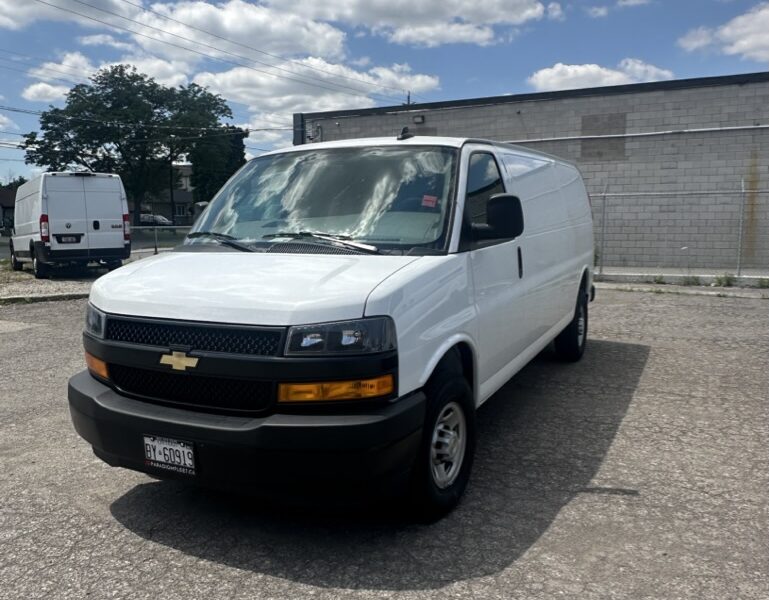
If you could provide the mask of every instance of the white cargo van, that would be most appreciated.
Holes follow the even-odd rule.
[[[45,277],[50,266],[56,264],[85,264],[96,261],[104,262],[111,269],[120,266],[122,260],[130,257],[130,226],[126,196],[120,177],[114,174],[82,172],[54,172],[43,174],[25,183],[17,189],[15,203],[15,227],[10,246],[12,269],[21,270],[25,262],[30,264],[36,277]]]
[[[592,296],[593,228],[588,196],[577,168],[563,160],[515,146],[481,140],[403,136],[313,144],[265,154],[247,163],[216,195],[181,247],[102,276],[92,287],[84,332],[87,369],[70,380],[68,393],[73,426],[107,464],[208,485],[270,492],[299,489],[406,489],[427,515],[438,516],[456,504],[468,481],[475,447],[475,410],[549,343],[563,360],[578,361],[587,345],[588,303]]]

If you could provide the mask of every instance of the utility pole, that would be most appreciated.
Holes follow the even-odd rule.
[[[172,146],[173,139],[169,143],[169,195],[171,211],[171,221],[173,225],[176,225],[175,221],[176,217],[174,194],[174,183],[173,156],[173,144]],[[173,138],[175,137],[172,133],[169,137]]]

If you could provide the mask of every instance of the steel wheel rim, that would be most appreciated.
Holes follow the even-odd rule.
[[[436,421],[431,439],[430,462],[432,477],[434,482],[438,488],[444,489],[452,485],[458,476],[462,466],[467,444],[467,429],[464,411],[458,403],[452,401],[443,407]]]
[[[584,343],[586,330],[586,318],[584,306],[580,305],[577,323],[577,338],[578,344],[580,347]]]

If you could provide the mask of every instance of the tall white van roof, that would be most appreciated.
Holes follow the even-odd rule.
[[[114,178],[119,178],[119,175],[111,173],[95,173],[91,172],[71,171],[66,171],[62,172],[47,172],[42,174],[43,177],[50,176],[70,176],[91,177]]]

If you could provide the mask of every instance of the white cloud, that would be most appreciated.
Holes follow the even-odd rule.
[[[672,71],[654,66],[634,58],[625,58],[619,64],[620,71],[626,74],[635,82],[644,82],[666,80],[673,79],[674,75]]]
[[[234,60],[239,60],[223,52],[218,52],[207,46],[211,46],[236,54],[268,62],[275,62],[272,58],[238,45],[243,44],[274,54],[285,55],[309,54],[329,58],[341,58],[344,53],[345,32],[329,24],[314,21],[301,12],[290,7],[285,11],[240,0],[229,0],[216,5],[197,1],[152,4],[153,10],[181,22],[212,33],[220,37],[212,37],[147,12],[140,13],[136,18],[141,22],[165,30],[169,35],[155,30],[144,31],[150,36],[179,46],[192,47],[200,52]],[[189,61],[202,59],[190,52],[139,36],[135,36],[135,42],[146,50],[164,57]],[[196,46],[171,34],[201,42]],[[234,42],[229,44],[221,38]]]
[[[704,48],[712,44],[714,40],[714,33],[712,29],[705,27],[700,27],[691,30],[686,34],[677,40],[677,44],[686,51],[692,51]]]
[[[483,2],[468,2],[464,0],[328,0],[321,2],[314,0],[266,0],[269,5],[281,9],[292,10],[316,19],[344,23],[356,27],[363,27],[396,43],[430,46],[452,43],[471,43],[485,45],[492,43],[494,35],[493,27],[516,25],[543,18],[546,13],[544,4],[536,0],[487,0]],[[447,31],[441,33],[441,28]]]
[[[109,34],[93,34],[95,35],[82,36],[77,38],[80,44],[86,46],[106,46],[122,50],[129,51],[134,50],[135,46],[129,43],[119,41]]]
[[[649,4],[652,0],[617,0],[617,7],[629,7],[640,6]]]
[[[300,65],[294,65],[297,71],[296,80],[309,75],[321,79],[320,85],[325,85],[328,89],[319,88],[293,80],[271,77],[267,74],[239,67],[223,72],[204,72],[196,75],[193,82],[207,87],[229,100],[247,105],[253,114],[281,113],[286,115],[282,122],[291,122],[290,115],[295,112],[332,110],[341,108],[368,107],[376,104],[369,94],[386,93],[376,86],[386,86],[400,89],[404,98],[406,89],[416,93],[437,89],[439,82],[437,77],[412,72],[408,65],[396,64],[386,67],[374,67],[364,72],[341,65],[330,63],[318,58],[309,58],[299,61]],[[360,91],[336,88],[333,84],[342,84]],[[366,83],[340,79],[339,76],[361,80]],[[398,91],[389,91],[388,94],[398,94]],[[306,67],[312,67],[323,71],[311,70]]]
[[[604,6],[592,6],[585,9],[588,15],[592,18],[603,18],[608,16],[609,11],[608,7]]]
[[[48,61],[38,66],[31,69],[28,74],[33,77],[42,81],[50,82],[62,78],[70,79],[76,81],[85,81],[86,78],[96,71],[96,67],[91,63],[89,58],[79,52],[66,52],[59,62]]]
[[[54,7],[28,0],[0,0],[0,28],[4,29],[19,30],[36,21],[42,20],[65,21],[74,21],[88,27],[103,27],[99,24],[66,11],[58,10]],[[89,3],[109,11],[128,16],[136,13],[138,9],[117,0],[93,0]],[[87,7],[71,0],[60,0],[57,4],[64,8],[84,14],[88,12]],[[114,18],[115,22],[120,22],[119,19]]]
[[[173,87],[187,84],[189,80],[187,74],[192,72],[191,66],[187,63],[180,61],[168,61],[161,58],[149,56],[125,56],[109,64],[127,64],[136,67],[138,72],[153,78],[162,85]],[[108,66],[108,64],[104,64],[101,68]]]
[[[565,15],[562,7],[560,3],[556,2],[550,2],[547,6],[547,19],[561,21],[565,20]]]
[[[626,58],[615,68],[609,68],[594,64],[587,64],[571,65],[560,63],[540,70],[531,75],[527,80],[529,84],[538,91],[544,91],[618,85],[672,79],[674,75],[672,71],[660,68],[637,59]]]
[[[688,51],[700,50],[712,46],[717,46],[720,52],[727,55],[737,55],[742,58],[767,63],[769,59],[769,2],[761,2],[743,14],[714,29],[700,27],[692,30],[678,40],[678,45]]]
[[[12,129],[16,130],[19,129],[18,125],[10,118],[4,115],[0,114],[0,129]],[[3,100],[5,98],[2,96],[0,96],[0,100]]]
[[[463,23],[448,23],[442,24],[400,27],[389,32],[387,36],[390,41],[404,45],[428,47],[437,47],[445,44],[460,43],[469,43],[484,46],[494,43],[495,34],[493,28],[486,26],[480,26]]]
[[[40,102],[50,102],[56,100],[63,99],[69,90],[68,86],[54,85],[43,82],[37,82],[25,88],[22,92],[22,97],[29,101]]]

